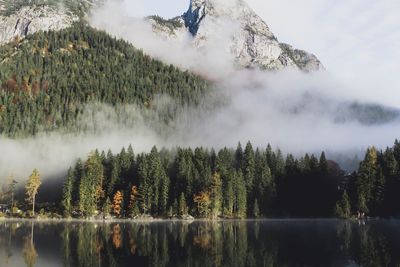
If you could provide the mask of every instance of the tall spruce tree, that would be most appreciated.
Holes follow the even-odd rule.
[[[254,150],[250,142],[248,142],[245,149],[242,170],[243,175],[246,186],[247,198],[247,203],[252,205],[254,202],[254,192],[255,168],[255,159]],[[251,206],[249,210],[251,210]]]
[[[65,216],[69,217],[72,213],[73,209],[73,201],[72,196],[73,198],[74,178],[74,171],[71,167],[68,172],[66,180],[64,183],[63,190],[62,203],[64,211]]]
[[[359,170],[358,171],[356,185],[357,185],[358,207],[359,211],[363,213],[369,213],[373,201],[375,188],[378,172],[377,168],[378,160],[378,155],[376,149],[372,147],[367,150],[364,160],[360,164]]]
[[[243,175],[241,171],[239,171],[236,175],[234,184],[235,186],[235,198],[234,211],[235,217],[242,219],[247,217],[247,196],[246,183],[244,179]]]

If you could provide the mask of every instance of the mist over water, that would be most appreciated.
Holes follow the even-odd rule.
[[[156,110],[144,111],[134,106],[124,106],[121,111],[105,105],[88,106],[87,111],[81,118],[79,130],[75,133],[54,132],[49,134],[41,134],[35,137],[16,140],[0,137],[0,167],[3,177],[13,174],[16,179],[26,179],[34,167],[38,168],[44,177],[61,177],[79,157],[86,157],[90,151],[95,149],[119,152],[122,147],[132,145],[136,153],[148,151],[154,146],[172,148],[176,146],[202,146],[220,148],[226,146],[235,147],[239,141],[245,143],[250,140],[254,146],[264,147],[269,143],[287,153],[301,154],[306,152],[319,154],[322,150],[329,151],[328,155],[346,154],[351,158],[357,154],[361,158],[365,148],[372,145],[383,148],[392,144],[400,131],[400,124],[397,108],[384,108],[383,102],[366,111],[358,105],[371,104],[356,101],[364,97],[355,97],[353,92],[360,92],[358,85],[338,80],[328,72],[307,74],[291,69],[276,73],[263,71],[238,69],[226,47],[230,40],[230,35],[235,27],[223,32],[224,22],[216,33],[218,37],[210,40],[206,49],[198,50],[191,45],[191,35],[182,35],[179,40],[161,38],[155,35],[150,24],[145,20],[129,17],[121,5],[111,0],[102,8],[93,10],[90,21],[93,26],[132,43],[136,47],[168,64],[174,64],[185,70],[189,70],[213,81],[214,85],[212,90],[201,102],[199,106],[179,107],[166,96],[159,96],[155,102]],[[174,120],[166,122],[160,114],[167,110],[177,110]],[[121,113],[125,119],[120,119]]]

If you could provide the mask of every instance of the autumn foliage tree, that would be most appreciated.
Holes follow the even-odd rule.
[[[121,216],[122,207],[123,201],[123,195],[121,191],[118,191],[114,194],[112,207],[113,213],[117,216]]]
[[[35,214],[35,207],[36,197],[38,193],[38,190],[42,182],[41,181],[39,171],[36,169],[34,169],[27,182],[25,187],[26,193],[26,200],[30,203],[32,204],[32,216],[36,215]]]
[[[203,191],[196,195],[195,195],[193,199],[194,203],[196,203],[197,207],[197,211],[200,217],[208,217],[209,213],[209,210],[211,202],[210,195],[208,192]]]

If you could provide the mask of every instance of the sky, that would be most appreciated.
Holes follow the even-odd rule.
[[[367,101],[375,101],[395,107],[400,107],[400,76],[397,71],[400,67],[400,20],[398,14],[400,14],[400,0],[304,0],[300,1],[290,0],[247,0],[248,4],[265,20],[273,32],[281,42],[286,42],[298,48],[306,50],[317,55],[330,73],[345,83],[356,84],[348,94],[358,98],[361,94]],[[167,18],[179,15],[188,10],[189,0],[125,0],[130,14],[139,17],[154,14]]]

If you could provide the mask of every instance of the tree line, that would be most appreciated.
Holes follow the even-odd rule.
[[[350,175],[346,175],[335,162],[327,160],[324,152],[318,157],[307,154],[298,159],[289,153],[285,158],[280,150],[275,151],[269,146],[265,149],[254,148],[249,141],[243,149],[240,143],[236,149],[224,148],[218,151],[201,148],[179,148],[171,150],[153,148],[150,153],[135,154],[131,146],[117,154],[94,151],[86,161],[79,160],[74,167],[70,169],[64,186],[62,202],[66,216],[74,215],[89,217],[101,213],[130,218],[145,214],[159,217],[191,215],[202,218],[250,218],[278,216],[283,217],[326,217],[335,216],[347,218],[356,214],[376,216],[389,216],[399,214],[399,206],[396,192],[399,188],[398,160],[394,155],[400,151],[400,146],[397,140],[395,146],[382,153],[373,148],[368,149],[365,158],[360,164],[359,170]]]
[[[254,148],[249,141],[243,150],[241,143],[235,149],[224,148],[217,151],[200,147],[193,149],[189,148],[163,149],[159,150],[155,147],[148,153],[135,154],[131,146],[117,154],[93,151],[86,160],[79,160],[70,169],[64,183],[59,208],[40,206],[67,217],[89,218],[98,216],[124,218],[134,218],[144,216],[151,216],[163,218],[186,218],[190,216],[213,219],[224,218],[297,217],[337,217],[344,218],[359,217],[391,217],[400,215],[400,198],[398,194],[400,190],[400,142],[396,140],[394,146],[381,151],[372,147],[368,149],[357,171],[347,175],[334,161],[327,160],[324,151],[318,157],[306,154],[298,159],[289,154],[284,157],[279,149],[274,151],[269,144],[266,149]],[[17,182],[12,177],[0,195],[1,199],[8,201],[11,207],[24,209],[34,216],[36,199],[41,183],[39,171],[34,169],[25,186],[26,203],[32,206],[21,205],[16,198]]]

